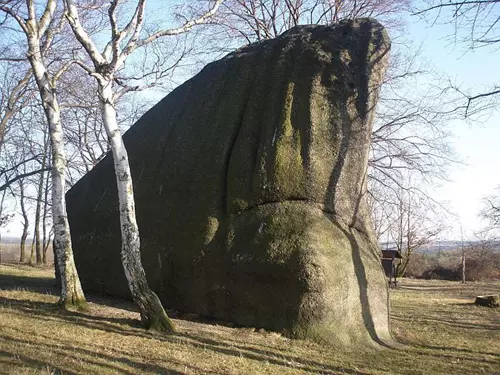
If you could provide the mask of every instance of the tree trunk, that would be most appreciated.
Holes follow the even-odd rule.
[[[61,288],[60,305],[65,308],[86,308],[86,302],[74,261],[65,201],[65,179],[66,161],[60,116],[60,108],[57,101],[56,92],[50,80],[41,55],[38,36],[36,32],[28,36],[29,47],[28,58],[32,67],[40,94],[45,114],[48,122],[52,153],[52,210],[54,230],[54,239],[55,253],[58,259],[58,264],[61,277]],[[37,30],[36,21],[31,19],[27,21],[31,30]]]
[[[396,268],[396,275],[399,279],[400,278],[404,277],[406,271],[410,263],[413,252],[413,248],[407,248],[405,252],[402,252],[403,257],[398,264]]]
[[[37,199],[35,215],[35,220],[34,237],[36,253],[36,263],[39,264],[43,263],[42,254],[40,230],[41,208],[43,195],[44,191],[44,173],[43,169],[40,173],[39,178],[37,190]],[[44,152],[42,158],[42,168],[46,168],[46,163],[48,147],[48,141],[44,133]]]
[[[462,258],[461,262],[462,268],[462,284],[466,284],[466,267],[465,256],[465,252],[462,252]]]
[[[463,230],[461,226],[461,247],[462,252],[461,257],[462,275],[462,284],[465,284],[466,282],[466,269],[465,254],[465,250],[463,236]]]
[[[33,236],[30,248],[30,251],[29,264],[32,265],[35,263],[35,254],[34,249],[35,251],[34,242],[34,238]]]
[[[50,244],[51,239],[50,230],[47,238],[47,223],[48,205],[49,183],[50,175],[51,174],[47,173],[46,178],[44,185],[44,198],[43,203],[42,226],[42,233],[43,237],[42,239],[43,249],[42,260],[43,264],[47,264],[47,251]],[[47,165],[51,165],[50,154],[47,161]]]
[[[100,104],[104,123],[112,151],[119,199],[121,232],[122,239],[121,258],[124,270],[132,296],[139,308],[142,322],[147,328],[170,333],[175,332],[174,326],[168,317],[158,297],[149,287],[141,259],[139,230],[136,220],[133,187],[127,152],[124,146],[116,118],[112,88],[112,80],[102,79],[98,81]]]
[[[5,189],[2,193],[2,197],[0,201],[0,265],[2,262],[2,238],[1,231],[3,219],[3,214],[4,202],[7,189]]]
[[[26,260],[26,253],[25,249],[27,237],[28,235],[29,221],[26,210],[24,202],[25,197],[24,192],[24,184],[23,180],[19,180],[20,194],[20,203],[21,211],[23,218],[23,230],[22,235],[20,241],[20,257],[19,261],[23,264]],[[30,265],[33,260],[30,255]]]

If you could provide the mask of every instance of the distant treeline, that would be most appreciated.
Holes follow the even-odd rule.
[[[435,241],[415,249],[415,252],[424,253],[437,253],[441,251],[453,251],[462,248],[462,242],[457,240],[445,240],[443,241]],[[468,248],[471,247],[479,247],[484,246],[484,241],[468,241],[464,243],[464,247]],[[488,241],[487,246],[490,249],[494,251],[500,251],[500,241],[496,240],[494,241]],[[397,247],[394,242],[380,242],[380,248],[384,250],[387,249],[396,249]]]
[[[411,260],[405,275],[407,277],[429,279],[454,280],[459,281],[462,277],[462,249],[455,249],[446,251],[426,252],[418,252],[414,253]],[[475,246],[470,246],[465,247],[465,273],[467,281],[477,281],[500,280],[500,251],[498,246],[493,247],[485,246],[480,246],[478,242]]]

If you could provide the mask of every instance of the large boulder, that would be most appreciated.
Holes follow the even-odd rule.
[[[386,69],[390,42],[385,29],[374,19],[359,19],[332,26],[302,26],[294,28],[275,39],[247,46],[209,65],[158,103],[124,134],[133,176],[143,262],[149,282],[166,306],[241,324],[286,332],[294,337],[307,338],[345,345],[390,342],[387,287],[371,225],[366,199],[367,166],[373,115],[380,85]],[[68,211],[76,261],[85,290],[124,296],[130,295],[120,262],[120,239],[118,203],[112,159],[110,154],[67,193]]]

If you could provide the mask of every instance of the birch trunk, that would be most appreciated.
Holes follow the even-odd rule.
[[[170,333],[176,332],[173,325],[162,306],[158,296],[149,288],[141,259],[139,230],[136,220],[133,187],[127,151],[124,146],[117,121],[112,86],[112,80],[100,78],[98,82],[99,97],[103,120],[113,155],[115,173],[118,191],[121,232],[122,237],[121,258],[130,291],[134,300],[139,308],[142,322],[147,328]]]
[[[65,193],[65,179],[66,161],[60,116],[60,108],[57,101],[56,92],[50,80],[42,58],[38,36],[36,30],[36,21],[31,19],[27,21],[28,28],[34,32],[27,35],[29,48],[28,58],[32,67],[41,98],[45,114],[48,122],[52,154],[52,210],[54,230],[54,245],[61,278],[61,294],[59,304],[65,308],[86,308],[86,302],[74,261],[68,220],[66,212]]]

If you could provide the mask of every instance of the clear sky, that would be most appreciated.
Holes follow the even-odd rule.
[[[458,239],[460,235],[460,224],[464,229],[464,233],[466,237],[472,238],[472,233],[484,227],[484,223],[478,216],[481,206],[481,202],[484,197],[493,193],[496,186],[500,185],[500,154],[499,150],[500,134],[500,114],[496,112],[491,113],[479,122],[468,122],[464,120],[458,120],[453,122],[450,127],[453,134],[453,147],[458,156],[466,164],[452,166],[449,171],[450,182],[444,184],[435,190],[436,199],[449,202],[451,210],[458,215],[457,219],[450,222],[451,230],[444,236]],[[447,25],[431,27],[423,23],[416,17],[409,17],[410,38],[418,42],[422,42],[423,53],[434,68],[439,71],[444,72],[455,82],[461,85],[464,89],[469,88],[475,93],[482,93],[496,83],[500,84],[500,73],[499,64],[500,50],[496,49],[477,49],[473,51],[466,51],[467,46],[463,44],[455,44],[446,37],[453,33],[453,25]]]

